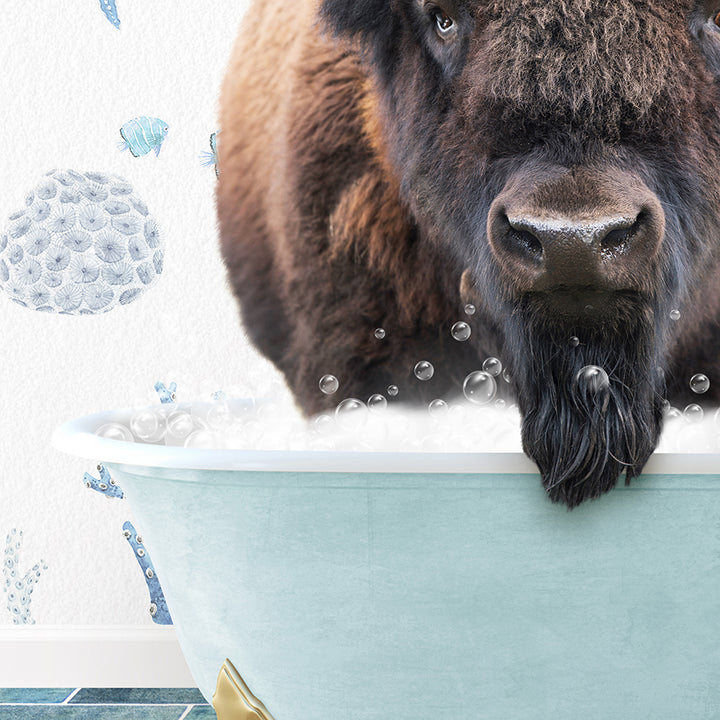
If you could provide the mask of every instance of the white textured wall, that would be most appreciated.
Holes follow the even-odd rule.
[[[0,549],[10,528],[24,530],[21,571],[42,557],[48,566],[33,595],[32,612],[38,624],[149,624],[148,597],[142,574],[120,529],[130,515],[125,501],[109,500],[84,487],[81,475],[94,464],[58,453],[49,446],[54,427],[75,416],[149,400],[156,379],[196,385],[211,379],[216,387],[229,387],[242,381],[253,388],[268,381],[275,372],[252,351],[240,328],[236,308],[227,287],[217,247],[213,198],[215,174],[197,160],[216,127],[218,91],[227,58],[246,2],[213,0],[116,0],[122,28],[116,30],[102,14],[98,0],[4,2],[0,30],[0,226],[44,173],[54,167],[116,172],[127,177],[155,215],[166,241],[165,270],[159,282],[136,302],[99,316],[68,317],[38,313],[15,305],[0,291]],[[121,124],[139,115],[158,116],[171,128],[159,155],[135,158],[116,149]],[[0,592],[0,625],[12,622]]]

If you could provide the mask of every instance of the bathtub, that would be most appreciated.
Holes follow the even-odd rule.
[[[126,443],[94,436],[98,426],[127,416],[122,411],[82,417],[59,428],[53,439],[56,448],[104,463],[125,492],[161,581],[186,659],[200,690],[211,701],[224,663],[246,701],[241,710],[218,709],[221,720],[381,720],[572,720],[717,718],[720,706],[720,456],[655,454],[642,477],[570,512],[547,500],[534,465],[521,453],[406,454],[203,450]]]

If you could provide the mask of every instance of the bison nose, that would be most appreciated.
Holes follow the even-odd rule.
[[[563,288],[585,288],[593,291],[642,290],[649,286],[651,270],[664,232],[664,215],[657,197],[644,186],[640,192],[604,196],[601,203],[593,203],[586,196],[582,205],[568,206],[566,192],[562,202],[539,204],[506,192],[500,195],[491,207],[488,223],[488,237],[494,256],[515,290],[521,292],[540,292]]]

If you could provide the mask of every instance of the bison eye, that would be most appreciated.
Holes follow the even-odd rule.
[[[456,26],[455,22],[446,12],[436,7],[432,12],[436,23],[437,31],[441,38],[446,39],[451,37],[456,32]]]

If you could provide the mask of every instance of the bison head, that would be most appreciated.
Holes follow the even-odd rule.
[[[386,149],[404,201],[418,222],[423,241],[443,250],[459,267],[492,323],[498,328],[516,384],[525,452],[537,462],[551,497],[573,505],[612,488],[622,471],[628,480],[639,473],[655,447],[662,422],[667,373],[676,354],[710,328],[718,329],[720,292],[720,0],[324,0],[321,13],[334,32],[358,44],[372,77]],[[675,323],[678,309],[693,322]]]

